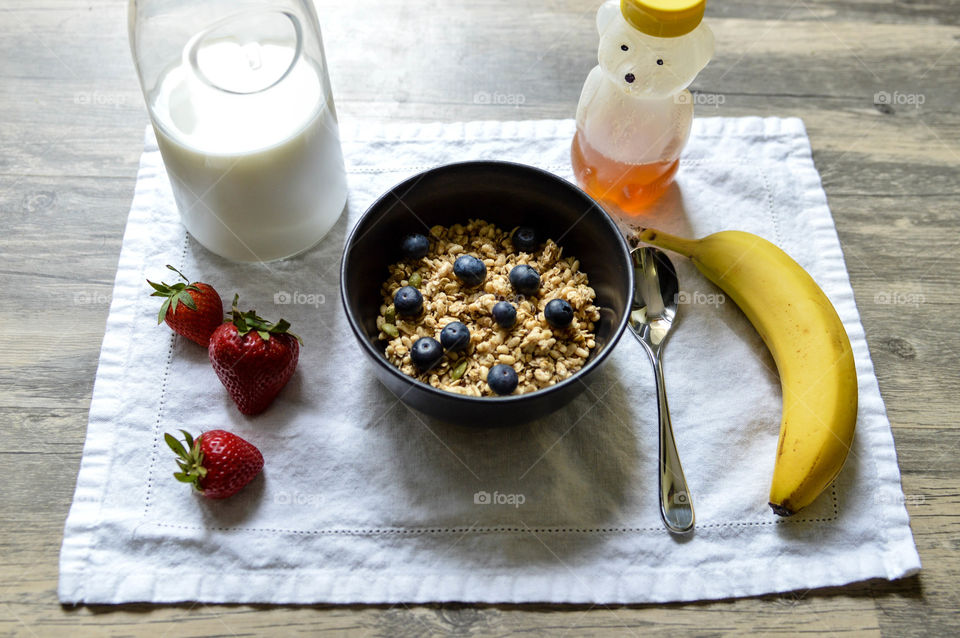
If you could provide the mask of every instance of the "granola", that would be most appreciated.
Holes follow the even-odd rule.
[[[434,226],[429,233],[429,252],[420,259],[405,259],[389,267],[389,276],[381,288],[383,300],[377,322],[380,339],[386,342],[385,357],[404,373],[440,389],[470,396],[490,396],[494,394],[486,382],[487,374],[495,364],[504,364],[514,368],[518,378],[516,393],[529,393],[555,384],[571,376],[583,366],[595,345],[594,325],[600,318],[599,309],[594,305],[595,293],[575,257],[562,255],[562,249],[550,238],[531,252],[517,251],[510,233],[482,220],[470,220],[466,225]],[[446,352],[440,361],[427,371],[420,371],[411,363],[410,349],[420,336],[438,339],[444,326],[455,321],[463,322],[470,330],[470,343],[463,352]],[[487,268],[486,276],[479,288],[468,288],[454,275],[454,261],[464,253],[479,258]],[[540,274],[540,289],[534,296],[519,295],[510,284],[509,274],[512,268],[521,264],[529,265]],[[423,313],[413,318],[399,316],[393,305],[394,294],[408,284],[420,290],[423,298]],[[544,318],[544,306],[553,299],[565,299],[574,310],[572,323],[564,328],[553,327]],[[512,303],[516,310],[516,323],[509,329],[501,328],[492,317],[493,306],[502,299]]]

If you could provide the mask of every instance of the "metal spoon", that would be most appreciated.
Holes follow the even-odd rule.
[[[660,354],[677,311],[678,280],[674,267],[663,252],[649,247],[638,247],[631,252],[635,273],[635,291],[629,323],[630,329],[646,351],[653,365],[658,398],[659,430],[659,492],[661,519],[671,532],[683,534],[692,531],[694,524],[694,513],[686,481],[676,448],[668,406]]]

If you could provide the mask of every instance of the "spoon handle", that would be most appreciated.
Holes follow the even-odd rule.
[[[693,508],[687,484],[676,447],[669,410],[660,356],[652,356],[658,400],[659,432],[659,492],[661,517],[665,525],[671,532],[680,534],[687,533],[693,530],[695,519]]]

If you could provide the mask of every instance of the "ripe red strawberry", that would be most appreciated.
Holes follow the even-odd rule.
[[[209,498],[218,499],[226,498],[236,493],[248,483],[262,470],[264,462],[261,452],[253,445],[235,434],[222,430],[212,430],[203,433],[194,440],[190,433],[182,430],[186,446],[169,433],[165,433],[165,439],[170,448],[178,455],[177,462],[181,471],[173,474],[181,482],[192,483],[197,491]]]
[[[210,360],[216,373],[243,414],[254,415],[263,412],[287,383],[295,371],[299,355],[300,337],[288,332],[290,324],[283,319],[272,325],[251,310],[241,314],[238,309],[238,296],[234,296],[231,319],[218,327],[211,337],[208,350]]]
[[[181,273],[168,264],[167,268],[177,273],[187,284],[179,282],[172,284],[147,282],[154,290],[151,296],[166,297],[158,314],[158,324],[163,321],[175,332],[207,348],[212,333],[223,321],[223,309],[221,297],[212,286],[199,282],[191,282]]]

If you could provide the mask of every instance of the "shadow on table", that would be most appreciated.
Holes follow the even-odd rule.
[[[419,604],[332,604],[298,605],[201,603],[191,602],[165,604],[151,603],[138,603],[114,605],[61,605],[62,610],[70,614],[89,613],[96,615],[108,615],[114,613],[149,613],[162,608],[180,609],[187,611],[212,606],[227,612],[269,611],[273,609],[331,611],[339,612],[372,610],[379,611],[378,619],[387,614],[394,616],[397,623],[409,623],[416,613],[416,621],[421,631],[416,635],[448,634],[455,631],[464,633],[489,627],[491,617],[499,612],[578,613],[603,611],[656,609],[695,611],[717,606],[734,604],[739,600],[759,602],[761,606],[752,605],[750,611],[757,613],[767,608],[777,613],[797,611],[805,611],[817,601],[824,601],[834,597],[853,599],[868,598],[882,603],[885,599],[904,598],[917,601],[924,599],[925,593],[919,574],[895,581],[875,579],[846,586],[801,590],[750,597],[685,602],[605,605],[587,604],[483,604],[454,602]],[[392,619],[377,622],[377,626],[387,630]],[[618,619],[616,627],[626,627],[630,625]],[[649,621],[637,622],[648,627]],[[357,630],[365,628],[358,624]]]

